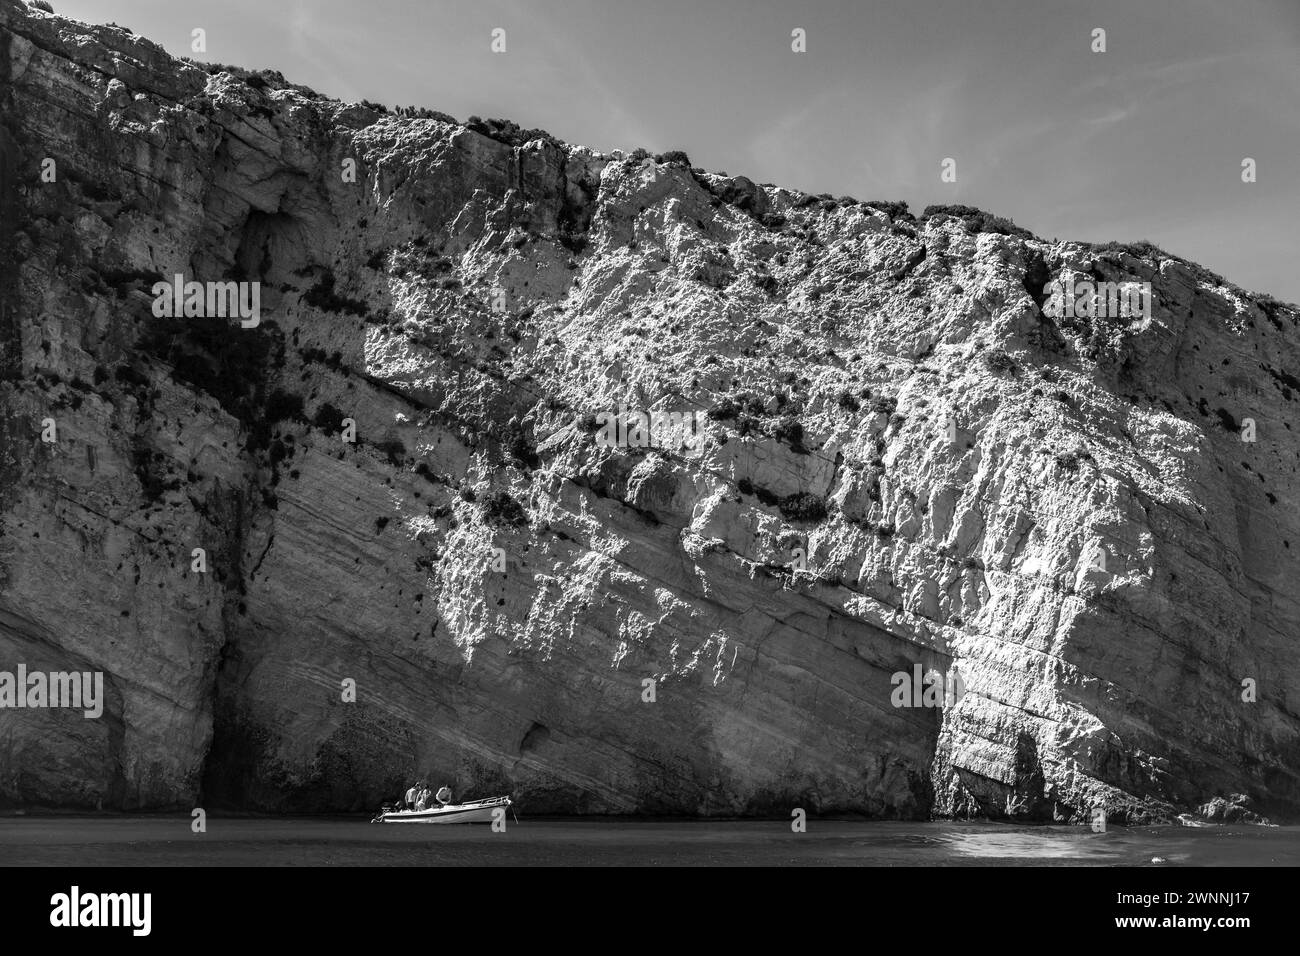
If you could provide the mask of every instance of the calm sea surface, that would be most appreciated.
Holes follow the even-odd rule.
[[[1072,866],[1146,865],[1151,866],[1300,865],[1300,827],[1111,827],[1104,834],[1077,827],[1022,827],[983,823],[920,823],[808,821],[807,833],[793,834],[788,823],[778,821],[636,822],[605,819],[508,821],[506,833],[493,833],[488,825],[372,825],[356,818],[209,819],[206,834],[192,834],[189,817],[0,817],[0,865],[60,865],[317,866],[380,865],[859,865],[914,866],[971,865]]]

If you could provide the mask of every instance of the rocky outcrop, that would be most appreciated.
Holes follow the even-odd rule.
[[[604,154],[501,123],[409,116],[324,99],[277,76],[186,63],[120,28],[86,26],[0,0],[0,346],[0,669],[103,671],[105,713],[0,709],[0,801],[7,805],[152,809],[200,806],[295,812],[370,808],[418,775],[476,796],[509,791],[531,812],[733,814],[808,811],[906,817],[982,815],[1030,820],[1165,820],[1231,795],[1276,820],[1300,806],[1300,632],[1296,312],[1151,247],[1099,247],[1029,238],[967,214],[913,217],[897,204],[830,200],[665,162]],[[259,283],[260,321],[155,316],[154,284],[178,274],[194,281]],[[1044,284],[1078,277],[1151,283],[1150,316],[1058,318],[1045,314]],[[960,677],[962,690],[931,706],[901,706],[897,679],[918,667]],[[700,414],[671,435],[651,411]],[[636,415],[623,448],[607,414]]]
[[[1225,824],[1241,823],[1260,824],[1268,822],[1250,809],[1250,799],[1244,794],[1232,794],[1230,799],[1216,798],[1199,809],[1200,816],[1213,823]]]

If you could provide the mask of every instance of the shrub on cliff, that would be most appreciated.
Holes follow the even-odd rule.
[[[473,131],[506,145],[518,147],[537,139],[543,140],[557,147],[561,145],[560,141],[547,131],[539,129],[523,129],[516,123],[508,119],[494,118],[483,119],[472,115],[466,122],[465,126]]]
[[[1058,467],[1067,472],[1077,472],[1080,466],[1079,457],[1076,452],[1071,451],[1067,452],[1060,452],[1055,455],[1055,460]]]
[[[343,368],[342,354],[339,350],[328,354],[322,349],[314,347],[299,350],[299,354],[305,363],[315,363],[324,364],[333,371],[337,371]]]
[[[764,488],[755,486],[747,479],[742,479],[737,482],[737,488],[743,495],[752,495],[758,498],[761,503],[767,506],[771,506],[778,505],[780,500],[776,495]]]
[[[808,450],[804,444],[803,425],[792,416],[788,416],[778,421],[773,432],[775,438],[789,445],[792,450],[799,454],[809,454]]]
[[[974,207],[957,204],[928,205],[923,211],[922,218],[927,219],[941,215],[951,216],[962,220],[967,232],[972,235],[983,232],[1015,236],[1026,239],[1035,238],[1031,232],[1015,225],[1011,220],[996,216]]]
[[[144,493],[145,500],[150,503],[156,502],[168,488],[169,484],[166,479],[166,462],[164,456],[147,448],[138,446],[133,449],[132,456],[133,468]],[[171,486],[178,487],[178,482]]]
[[[30,0],[29,5],[35,8],[54,15],[54,9],[50,3],[45,0]]]
[[[335,291],[335,277],[328,269],[318,280],[316,284],[303,295],[304,302],[323,311],[341,313],[348,313],[362,317],[367,316],[369,309],[365,302],[338,295]]]
[[[561,230],[557,235],[557,241],[570,252],[576,255],[582,253],[588,245],[588,239],[586,235],[565,230]]]
[[[505,491],[495,491],[483,501],[483,508],[485,519],[490,524],[505,524],[515,526],[522,526],[527,524],[527,516],[522,506]]]
[[[342,422],[346,416],[338,408],[327,402],[321,405],[312,420],[312,424],[319,428],[327,433],[334,433],[342,430]]]
[[[1210,285],[1221,286],[1228,284],[1223,276],[1199,264],[1168,252],[1144,239],[1129,243],[1109,242],[1104,244],[1098,243],[1089,244],[1090,250],[1096,252],[1123,252],[1141,259],[1157,262],[1164,260],[1171,260],[1181,264],[1189,270],[1199,281]]]
[[[707,415],[710,419],[719,421],[724,420],[733,419],[739,414],[740,409],[736,402],[729,396],[724,396],[708,410]]]
[[[691,163],[689,157],[684,151],[678,150],[670,150],[655,156],[656,162],[690,167]]]
[[[797,492],[779,499],[778,506],[781,512],[788,520],[811,522],[821,521],[826,517],[828,512],[825,500],[807,492]]]
[[[1112,241],[1087,244],[1091,252],[1122,252],[1138,258],[1151,259],[1158,261],[1163,258],[1176,258],[1148,240],[1144,239],[1129,243]]]
[[[897,398],[880,395],[872,399],[870,408],[874,413],[879,414],[891,415],[896,412],[897,404]]]
[[[1058,467],[1067,472],[1078,472],[1083,462],[1093,462],[1094,458],[1086,448],[1078,448],[1055,453],[1054,460]]]
[[[397,115],[408,118],[433,119],[453,125],[458,125],[457,120],[448,114],[422,107],[411,106],[407,107],[397,106],[396,111]]]
[[[864,202],[865,206],[884,212],[893,220],[901,219],[914,222],[914,218],[910,212],[907,203],[902,201],[887,201],[876,200]]]
[[[536,452],[536,447],[526,429],[516,418],[512,418],[502,430],[501,439],[501,447],[512,462],[519,466],[534,469],[540,465],[540,460]]]
[[[983,354],[982,359],[985,365],[991,370],[998,372],[1014,369],[1016,363],[1007,352],[1000,348],[994,348]]]
[[[266,409],[266,417],[268,421],[295,420],[305,420],[303,413],[303,399],[298,395],[287,393],[280,389],[275,389],[267,400]]]
[[[389,464],[395,467],[400,467],[405,463],[406,455],[406,448],[400,440],[391,439],[383,441],[374,444],[375,449],[384,455]]]

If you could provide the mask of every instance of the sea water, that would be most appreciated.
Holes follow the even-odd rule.
[[[794,833],[788,821],[632,821],[609,818],[551,819],[507,818],[505,832],[493,832],[491,825],[378,825],[361,818],[207,818],[206,833],[193,833],[189,816],[0,817],[0,866],[153,866],[546,865],[710,865],[959,866],[963,865],[1060,866],[1300,866],[1300,827],[1110,827],[1098,834],[1084,827],[1022,826],[988,823],[921,823],[808,820],[806,833]]]

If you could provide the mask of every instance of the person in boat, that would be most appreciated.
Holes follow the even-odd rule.
[[[422,811],[428,809],[430,801],[430,790],[425,784],[419,793],[416,803],[416,811]]]
[[[415,808],[417,800],[423,784],[418,782],[406,791],[404,803],[402,809],[410,810]]]
[[[445,806],[451,802],[452,794],[449,788],[445,784],[437,792],[435,798],[441,806]]]

